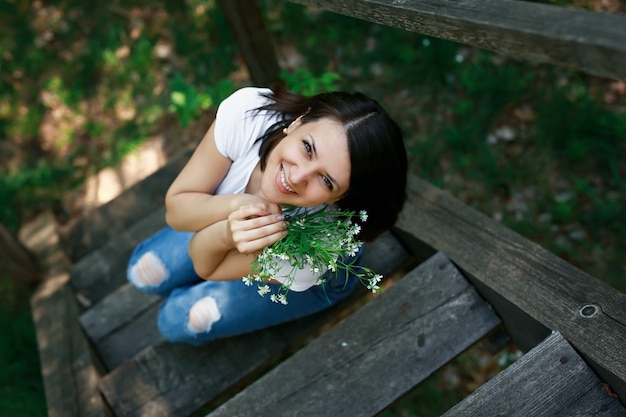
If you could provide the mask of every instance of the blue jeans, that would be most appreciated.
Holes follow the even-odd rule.
[[[359,280],[356,276],[346,276],[345,271],[337,271],[324,285],[312,287],[302,292],[289,292],[287,305],[271,302],[268,295],[261,297],[257,292],[257,285],[247,286],[242,280],[224,281],[207,281],[200,278],[195,272],[187,250],[193,232],[178,232],[168,227],[138,245],[131,257],[127,273],[129,281],[141,291],[165,297],[158,316],[158,328],[168,341],[199,345],[214,339],[242,334],[300,318],[325,309],[346,298],[352,291]],[[275,294],[280,284],[268,284]],[[360,262],[361,252],[356,256]]]

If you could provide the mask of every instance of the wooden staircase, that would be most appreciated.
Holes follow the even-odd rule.
[[[74,263],[66,278],[46,283],[33,298],[33,308],[50,416],[186,416],[206,414],[213,416],[373,416],[479,340],[503,328],[502,320],[455,264],[445,254],[406,234],[417,230],[427,237],[436,225],[416,214],[418,200],[434,196],[442,198],[432,210],[418,209],[446,217],[445,211],[477,214],[450,197],[412,177],[410,201],[395,233],[387,233],[365,248],[365,263],[396,282],[371,301],[362,289],[343,304],[315,316],[265,330],[196,347],[168,343],[161,338],[156,328],[156,313],[161,299],[138,291],[125,282],[127,258],[136,244],[165,225],[161,202],[166,189],[189,153],[185,153],[155,174],[130,189],[115,200],[90,213],[66,230],[63,238]],[[581,415],[626,416],[624,406],[557,329],[513,365],[452,409],[445,415],[481,415],[558,416]],[[606,343],[612,344],[615,375],[623,385],[625,340],[624,322],[615,321],[614,335],[604,335]],[[467,231],[466,242],[451,243],[448,248],[465,265],[455,245],[464,245],[473,257],[487,239],[462,220]],[[625,315],[626,296],[594,282],[609,298],[596,316],[616,307]],[[511,232],[509,244],[520,250],[530,244]],[[462,238],[441,227],[436,234],[446,241]],[[494,267],[483,256],[478,263],[486,272]],[[503,235],[475,225],[493,239]],[[447,218],[448,227],[455,228],[455,222]],[[516,276],[501,276],[503,283]],[[518,320],[513,313],[505,322]],[[416,184],[426,188],[416,194]],[[535,268],[548,268],[537,263]]]

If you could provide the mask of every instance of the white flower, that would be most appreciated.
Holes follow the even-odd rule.
[[[377,284],[382,280],[383,276],[379,274],[375,274],[374,276],[368,279],[368,283],[367,288],[373,292],[371,293],[373,293],[377,292],[380,288]]]
[[[353,225],[352,225],[348,231],[348,234],[351,236],[355,236],[359,234],[361,230],[361,229],[360,225],[355,224]]]
[[[249,277],[243,279],[246,285],[251,285],[254,279],[260,281],[258,288],[259,295],[269,294],[270,301],[287,305],[287,297],[293,283],[297,269],[310,269],[312,273],[320,274],[321,270],[336,272],[343,268],[351,272],[354,260],[347,260],[348,256],[355,257],[363,243],[356,237],[362,230],[362,225],[368,218],[368,214],[364,209],[358,212],[334,210],[328,206],[318,210],[307,211],[295,208],[286,210],[288,236],[265,248],[253,263],[252,272]],[[353,271],[367,288],[373,292],[379,291],[378,284],[383,277],[360,265],[360,273]],[[281,277],[283,284],[274,295],[270,286],[264,284],[274,277]],[[316,285],[321,285],[328,280],[319,276]],[[356,224],[351,221],[353,219],[360,220]],[[291,270],[284,262],[291,265]]]
[[[253,283],[254,278],[250,275],[247,276],[243,277],[242,280],[246,286],[251,286]]]
[[[373,292],[371,293],[376,293],[379,289],[380,288],[379,286],[372,283],[371,283],[367,285],[367,289],[371,290]]]
[[[260,296],[264,296],[266,294],[270,292],[270,288],[267,284],[262,286],[260,284],[258,287],[258,293]]]

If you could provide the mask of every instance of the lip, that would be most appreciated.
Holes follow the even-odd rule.
[[[279,169],[275,178],[275,183],[280,192],[284,194],[298,194],[294,191],[292,191],[293,187],[290,186],[285,178],[284,169],[282,164],[280,164]]]

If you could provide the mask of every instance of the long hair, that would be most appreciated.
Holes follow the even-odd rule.
[[[394,225],[406,199],[407,165],[407,156],[400,128],[376,101],[360,93],[332,92],[323,93],[308,97],[290,92],[281,84],[276,84],[266,96],[272,102],[258,109],[281,114],[280,120],[270,127],[260,139],[262,143],[260,149],[261,167],[264,171],[269,153],[283,137],[282,130],[301,115],[303,124],[325,118],[335,120],[341,124],[347,137],[351,166],[350,180],[348,192],[336,203],[339,208],[358,212],[364,209],[368,214],[368,220],[362,226],[360,239],[370,241]]]

